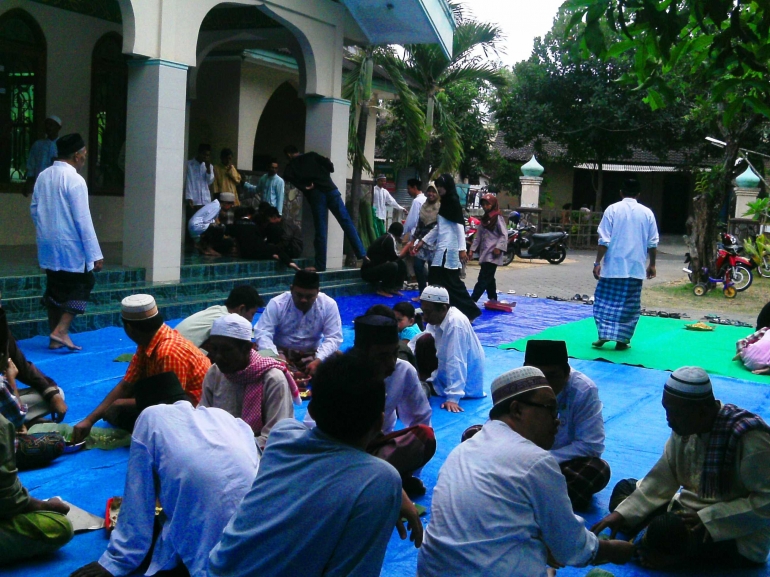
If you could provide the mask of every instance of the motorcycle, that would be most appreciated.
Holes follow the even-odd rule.
[[[518,226],[508,232],[508,246],[503,261],[503,266],[509,265],[516,256],[522,259],[543,259],[552,264],[557,265],[564,261],[567,253],[565,243],[568,234],[564,232],[536,233],[536,227],[532,225]]]
[[[725,232],[720,235],[721,242],[717,244],[717,256],[714,270],[716,274],[712,277],[708,268],[704,271],[709,279],[707,289],[713,288],[716,283],[713,279],[719,279],[719,282],[724,282],[726,287],[730,285],[736,292],[742,292],[751,286],[753,279],[752,269],[755,267],[755,263],[749,259],[740,255],[743,249],[742,245],[734,235]],[[692,261],[688,252],[685,256],[685,265]],[[692,272],[688,266],[685,270],[692,282]]]
[[[465,233],[466,251],[470,251],[471,246],[475,235],[479,227],[481,222],[479,218],[474,216],[469,216],[466,220]],[[478,255],[474,258],[478,259]]]

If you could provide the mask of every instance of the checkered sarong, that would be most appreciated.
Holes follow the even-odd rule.
[[[614,341],[624,343],[629,343],[633,335],[641,313],[641,302],[642,280],[633,278],[600,278],[596,289],[593,310],[594,317],[597,327],[599,340]]]
[[[601,459],[594,457],[581,457],[560,463],[561,472],[566,477],[569,498],[575,510],[584,510],[589,507],[593,495],[602,490],[610,480],[611,472],[609,464]]]

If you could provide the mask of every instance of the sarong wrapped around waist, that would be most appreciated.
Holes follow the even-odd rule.
[[[598,333],[599,339],[604,340],[628,343],[633,335],[641,313],[641,302],[642,280],[633,278],[603,278],[599,280],[596,290],[593,311]]]
[[[87,303],[96,281],[93,271],[80,273],[46,270],[47,283],[45,292],[43,296],[43,305],[52,306],[74,315],[85,313]]]

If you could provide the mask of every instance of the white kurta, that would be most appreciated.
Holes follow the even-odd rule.
[[[99,560],[99,564],[116,577],[128,576],[138,568],[152,547],[156,500],[160,501],[166,520],[155,544],[147,575],[174,568],[181,560],[192,575],[205,575],[209,554],[221,537],[222,532],[255,478],[259,460],[252,430],[246,423],[219,409],[203,408],[194,409],[188,401],[180,401],[172,405],[157,405],[145,409],[138,418],[132,437],[123,502],[116,527],[111,536],[107,550]]]
[[[185,176],[185,200],[192,200],[194,206],[202,206],[211,203],[211,196],[209,186],[215,179],[213,165],[211,165],[211,174],[207,173],[206,165],[193,158],[187,162]]]
[[[591,379],[578,371],[571,369],[567,384],[557,397],[558,410],[561,421],[551,453],[559,463],[578,457],[601,457],[604,450],[605,432],[602,411],[603,406],[598,395],[598,389]]]
[[[221,208],[218,200],[214,200],[199,209],[190,219],[188,226],[188,230],[191,236],[198,238],[203,234],[212,223],[214,223],[219,215]]]
[[[55,161],[51,167],[40,173],[36,182],[30,208],[32,219],[35,225],[39,264],[42,269],[80,273],[92,270],[95,261],[103,259],[89,210],[88,191],[86,183],[73,166],[65,162]]]
[[[431,266],[442,266],[448,269],[457,269],[461,268],[461,263],[459,257],[459,251],[466,251],[465,234],[465,230],[464,225],[450,221],[439,215],[437,218],[437,224],[422,240],[427,245],[435,247]],[[443,261],[446,254],[446,262]]]
[[[338,350],[343,340],[340,316],[336,302],[321,292],[310,310],[304,314],[294,306],[291,293],[287,291],[271,300],[257,322],[254,335],[259,350],[270,350],[277,354],[277,347],[300,351],[316,351],[316,358],[323,360]]]
[[[598,228],[599,245],[609,247],[602,263],[601,278],[627,278],[646,279],[646,263],[648,249],[658,247],[659,237],[655,217],[651,210],[633,198],[625,198],[621,201],[610,205],[604,213]]]
[[[398,358],[394,373],[385,379],[386,391],[386,399],[384,412],[385,418],[383,429],[383,433],[388,434],[394,431],[397,419],[399,418],[406,428],[418,425],[431,425],[432,410],[429,402],[421,385],[417,372],[409,362]]]
[[[408,215],[404,224],[404,236],[413,234],[416,227],[419,222],[420,210],[423,205],[427,200],[424,194],[421,193],[415,197],[410,207]]]
[[[546,575],[547,549],[560,563],[576,566],[586,565],[594,558],[598,549],[598,538],[585,528],[583,520],[574,514],[568,497],[565,479],[552,455],[518,434],[503,421],[487,421],[479,433],[453,450],[440,470],[431,505],[431,518],[426,530],[423,544],[418,553],[418,576],[423,577],[506,577],[538,577]]]
[[[404,210],[392,196],[387,189],[375,185],[373,196],[374,205],[377,217],[382,220],[385,220],[387,215],[387,207],[389,206],[396,209]]]

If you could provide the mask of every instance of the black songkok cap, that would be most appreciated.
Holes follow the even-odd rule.
[[[56,141],[57,149],[57,156],[60,158],[66,158],[81,150],[86,146],[83,139],[79,133],[73,133],[61,137]]]
[[[181,400],[187,400],[187,396],[177,376],[174,372],[166,372],[140,380],[135,383],[135,396],[137,409],[141,412],[148,407],[160,404],[172,404]]]
[[[365,315],[354,318],[354,327],[355,335],[354,346],[361,346],[380,345],[389,344],[397,344],[399,341],[399,333],[397,323],[394,319],[380,315]]]
[[[292,286],[307,289],[320,289],[320,278],[317,272],[302,270],[298,270],[295,274]]]
[[[527,342],[524,363],[525,365],[534,366],[563,365],[568,364],[568,355],[565,341],[547,340],[531,340]]]

